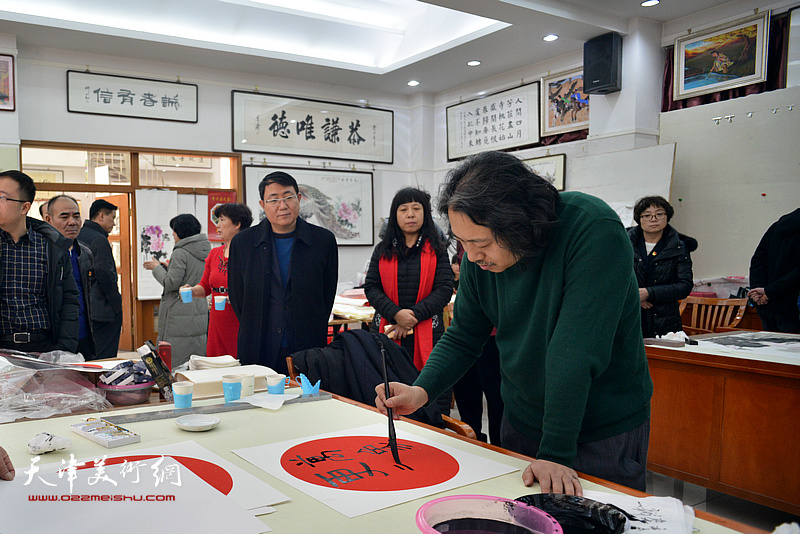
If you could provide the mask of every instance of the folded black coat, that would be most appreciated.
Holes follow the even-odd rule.
[[[381,343],[385,350],[387,358],[387,374],[390,381],[412,384],[419,374],[407,352],[383,334],[371,333],[365,330],[349,330],[338,334],[326,348],[309,349],[291,354],[295,372],[305,374],[312,384],[321,379],[321,388],[329,392],[375,407],[375,387],[384,382],[382,367]],[[443,426],[440,407],[435,403],[430,403],[407,417],[412,419],[439,427]]]

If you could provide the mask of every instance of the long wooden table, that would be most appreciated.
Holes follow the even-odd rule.
[[[798,440],[800,436],[800,354],[787,353],[765,356],[746,349],[704,346],[703,341],[715,334],[694,336],[702,345],[677,348],[647,346],[646,351],[654,386],[648,466],[650,470],[791,513],[800,515],[800,458]],[[747,333],[731,333],[727,336],[741,336]]]
[[[68,460],[70,452],[77,458],[92,457],[108,453],[130,453],[138,449],[149,448],[193,439],[208,449],[273,486],[290,497],[292,502],[278,505],[275,513],[259,517],[276,532],[375,532],[380,531],[417,532],[414,517],[418,508],[427,501],[444,495],[483,494],[511,498],[538,492],[538,487],[525,487],[521,479],[521,472],[531,459],[490,445],[481,444],[447,432],[409,421],[399,421],[396,428],[484,457],[516,467],[519,471],[350,519],[292,487],[256,468],[230,451],[236,449],[377,423],[385,424],[386,419],[372,408],[344,399],[335,399],[287,405],[277,411],[256,409],[218,414],[222,421],[216,429],[202,433],[186,433],[176,427],[172,419],[126,424],[127,428],[142,435],[142,442],[110,450],[71,433],[68,427],[85,416],[75,415],[0,425],[0,440],[10,455],[19,476],[29,467],[31,457],[27,451],[26,441],[38,432],[47,431],[72,438],[73,445],[69,450],[50,453],[41,461],[47,463]],[[696,532],[710,534],[734,532],[759,533],[763,531],[698,511],[695,524]],[[644,494],[591,477],[582,477],[583,488],[609,492],[620,491],[640,496]],[[155,406],[144,406],[122,411],[115,414],[167,409],[170,405],[162,404]],[[219,399],[197,401],[195,405],[219,403]],[[0,501],[0,518],[7,512]]]

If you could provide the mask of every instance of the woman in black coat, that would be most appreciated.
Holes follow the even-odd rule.
[[[667,200],[659,196],[641,198],[634,207],[634,220],[638,225],[628,230],[634,251],[634,268],[639,286],[643,337],[649,338],[683,330],[679,308],[679,301],[688,296],[693,287],[692,262],[686,245],[677,231],[668,224],[674,214],[674,210]],[[685,237],[695,243],[693,239]]]
[[[376,311],[372,329],[384,333],[386,325],[392,325],[402,346],[412,355],[417,369],[421,369],[433,346],[444,332],[443,311],[453,293],[453,274],[447,254],[446,245],[432,219],[429,193],[413,188],[404,188],[397,192],[393,200],[386,230],[372,256],[364,285],[367,298]]]

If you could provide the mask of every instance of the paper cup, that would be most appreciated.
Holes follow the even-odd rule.
[[[226,403],[241,399],[242,385],[241,375],[225,375],[222,377],[223,385],[223,394]]]
[[[254,394],[254,374],[241,374],[242,386],[241,397],[249,396]]]
[[[179,292],[182,300],[185,303],[190,303],[193,301],[192,290],[191,288],[181,288]]]
[[[175,408],[188,408],[192,406],[193,383],[189,381],[180,381],[172,384],[173,398]]]
[[[225,309],[227,297],[218,295],[214,297],[214,305],[216,310],[221,311]]]
[[[267,387],[268,393],[273,394],[283,394],[285,387],[288,382],[288,376],[281,374],[277,374],[273,375],[266,375]]]

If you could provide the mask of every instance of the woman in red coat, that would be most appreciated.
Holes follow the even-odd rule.
[[[230,303],[226,301],[223,311],[215,308],[213,296],[228,296],[228,258],[231,239],[241,230],[251,226],[253,219],[250,207],[240,203],[228,203],[215,207],[213,214],[218,219],[217,232],[224,245],[212,249],[205,261],[205,269],[200,283],[191,288],[193,297],[204,297],[212,294],[212,303],[209,320],[206,356],[230,355],[237,358],[237,346],[239,322]]]

